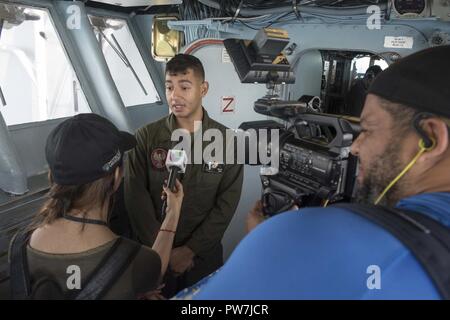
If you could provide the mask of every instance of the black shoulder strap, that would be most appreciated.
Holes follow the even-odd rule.
[[[11,298],[17,300],[23,300],[28,299],[31,292],[30,289],[30,285],[28,268],[28,264],[26,256],[26,245],[32,232],[18,232],[11,241],[10,252],[10,271],[11,293]]]
[[[73,299],[80,300],[96,300],[102,298],[126,269],[134,259],[140,249],[141,245],[133,241],[128,241],[121,237],[114,243],[113,248],[111,248],[94,271],[91,276],[87,279],[86,284],[77,294]]]
[[[74,292],[74,295],[67,297],[70,299],[82,300],[95,299],[101,299],[108,291],[115,282],[131,263],[140,249],[141,245],[132,241],[127,241],[120,237],[108,251],[97,267],[92,273],[90,277],[85,281],[86,285],[79,291]],[[12,299],[29,299],[31,294],[31,290],[29,272],[26,250],[31,232],[25,233],[19,232],[12,240],[10,252],[10,267],[11,289]]]
[[[407,210],[395,209],[372,205],[351,204],[345,203],[332,206],[347,209],[366,218],[382,227],[391,233],[409,249],[421,263],[431,278],[444,299],[450,299],[450,229],[424,214]]]

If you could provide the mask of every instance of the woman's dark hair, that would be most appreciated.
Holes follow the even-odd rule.
[[[89,210],[95,207],[103,207],[107,205],[108,216],[113,207],[114,197],[113,198],[114,190],[115,175],[112,173],[102,178],[86,184],[80,185],[65,186],[54,183],[51,176],[49,171],[50,189],[47,195],[50,198],[46,201],[30,226],[30,231],[47,224],[51,224],[56,220],[63,217],[63,215],[73,209],[83,209],[83,219]]]

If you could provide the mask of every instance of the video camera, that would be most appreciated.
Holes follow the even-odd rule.
[[[277,169],[265,164],[261,171],[263,212],[270,216],[287,210],[296,205],[297,207],[325,205],[329,202],[348,201],[353,197],[357,167],[357,160],[350,152],[351,144],[359,132],[359,124],[345,117],[321,112],[321,101],[319,97],[311,96],[303,96],[297,101],[283,101],[278,96],[268,94],[254,103],[254,110],[258,113],[282,120],[278,121],[272,120],[245,122],[238,127],[245,132],[249,130],[279,130],[279,141],[266,141],[266,152],[279,154],[279,164]],[[267,31],[261,30],[251,43],[235,39],[228,39],[223,41],[242,83],[249,79],[268,84],[269,89],[277,84],[292,83],[295,78],[289,64],[285,58],[281,67],[269,59],[279,59],[280,53],[290,40],[284,38],[268,37]],[[246,154],[249,154],[248,140],[246,146]],[[267,48],[261,49],[261,42]],[[260,161],[255,165],[263,165]]]

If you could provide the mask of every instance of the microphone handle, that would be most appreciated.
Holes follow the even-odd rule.
[[[168,187],[172,192],[176,191],[174,189],[177,176],[177,175],[180,170],[180,168],[174,166],[170,168],[170,171],[168,179]]]
[[[168,180],[168,187],[172,192],[176,191],[174,189],[176,180],[178,173],[180,170],[181,169],[175,166],[174,166],[170,168],[170,170]],[[167,203],[167,199],[165,199],[162,206],[161,219],[161,224],[164,220],[166,215]]]

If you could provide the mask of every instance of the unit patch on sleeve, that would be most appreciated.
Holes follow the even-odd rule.
[[[161,170],[161,171],[165,169],[165,165],[167,154],[168,153],[166,149],[159,147],[152,150],[151,155],[150,157],[153,168],[157,170]]]

